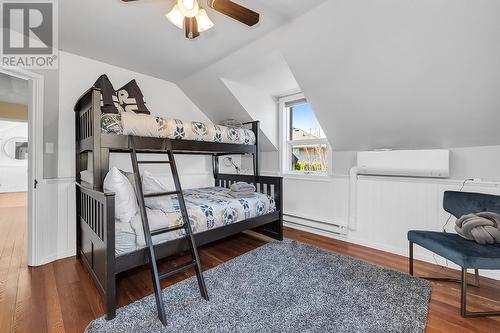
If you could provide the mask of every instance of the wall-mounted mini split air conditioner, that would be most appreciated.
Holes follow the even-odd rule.
[[[431,150],[381,150],[357,152],[357,166],[352,167],[350,171],[349,198],[349,229],[356,230],[357,190],[357,185],[358,175],[390,176],[411,177],[438,178],[445,178],[449,177],[449,150],[441,149],[435,149]]]

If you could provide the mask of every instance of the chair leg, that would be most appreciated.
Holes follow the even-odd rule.
[[[473,312],[468,312],[466,308],[467,302],[467,269],[462,267],[461,282],[461,307],[460,311],[462,317],[475,317],[496,316],[500,316],[500,311],[495,311]],[[478,269],[475,269],[475,281],[477,286],[479,286],[479,276]]]
[[[475,273],[474,284],[468,283],[467,274],[467,268],[462,268],[460,280],[446,277],[429,277],[419,276],[422,278],[432,280],[437,280],[459,282],[461,283],[461,305],[460,310],[461,316],[466,317],[475,317],[496,316],[500,316],[500,311],[471,312],[466,311],[467,295],[467,285],[469,284],[475,287],[479,287],[480,282],[479,275],[479,270],[475,268]],[[413,246],[413,242],[409,241],[409,274],[414,276],[414,269],[413,265],[414,259]]]
[[[479,287],[480,286],[479,271],[478,269],[475,269],[475,284],[473,284],[477,287]]]
[[[430,280],[444,281],[451,282],[461,283],[463,279],[459,278],[460,279],[450,277],[430,276],[417,276],[417,277]],[[413,242],[409,241],[409,273],[411,276],[415,276],[414,273],[414,246]],[[478,269],[475,269],[475,283],[467,283],[470,285],[475,287],[479,287],[479,274]]]
[[[413,242],[409,241],[409,273],[412,277],[413,275]]]
[[[466,268],[462,268],[461,277],[461,315],[466,318],[466,307],[467,287],[467,270]]]

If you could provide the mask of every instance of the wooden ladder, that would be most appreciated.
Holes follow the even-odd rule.
[[[162,150],[156,152],[157,153],[167,154],[169,161],[161,160],[157,160],[139,161],[137,157],[138,152],[135,147],[134,137],[130,135],[131,151],[131,157],[137,194],[144,233],[146,245],[148,249],[149,264],[152,276],[158,314],[159,318],[163,325],[167,323],[160,281],[161,280],[184,271],[192,267],[196,268],[195,269],[201,296],[208,301],[209,297],[204,280],[198,253],[191,227],[180,183],[173,152],[169,141],[167,141]],[[152,236],[175,231],[180,229],[184,229],[184,237],[188,243],[191,256],[191,261],[185,263],[174,267],[163,273],[159,272],[154,248],[152,240]],[[179,225],[151,231],[149,225],[145,204],[145,197],[156,197],[172,195],[173,194],[177,195],[183,222]],[[140,164],[169,164],[170,166],[175,187],[175,191],[154,193],[144,195],[139,167]],[[146,152],[154,154],[154,151],[149,150]]]

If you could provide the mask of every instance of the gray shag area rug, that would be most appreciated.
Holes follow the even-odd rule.
[[[167,288],[163,292],[169,324],[164,328],[157,317],[154,294],[119,309],[115,320],[107,321],[102,317],[90,323],[86,330],[87,333],[136,332],[315,332],[423,332],[426,324],[432,284],[424,280],[291,240],[275,241],[220,265],[204,273],[210,297],[208,302],[201,298],[195,276]]]

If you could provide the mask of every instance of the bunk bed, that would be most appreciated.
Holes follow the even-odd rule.
[[[195,154],[212,156],[212,163],[215,186],[227,188],[234,182],[246,182],[254,184],[258,192],[266,194],[274,200],[275,208],[268,213],[194,234],[197,247],[247,230],[252,230],[278,240],[283,240],[282,199],[282,179],[278,177],[259,176],[259,121],[246,123],[255,135],[255,144],[240,144],[151,137],[135,137],[103,132],[101,121],[101,92],[99,88],[92,87],[79,98],[74,108],[75,113],[76,175],[76,190],[77,256],[91,275],[103,297],[106,307],[106,319],[114,319],[116,312],[116,275],[131,269],[145,265],[149,262],[147,248],[141,248],[117,256],[115,252],[115,216],[114,193],[104,193],[102,188],[104,179],[109,170],[109,157],[111,153],[130,153],[132,146],[139,153],[148,153],[161,154],[168,145],[174,154]],[[219,174],[219,157],[234,154],[250,154],[253,159],[254,175],[249,175]],[[179,238],[159,243],[153,246],[158,260],[188,249],[188,245]],[[86,170],[88,165],[92,166],[92,183],[80,180],[80,172]]]

